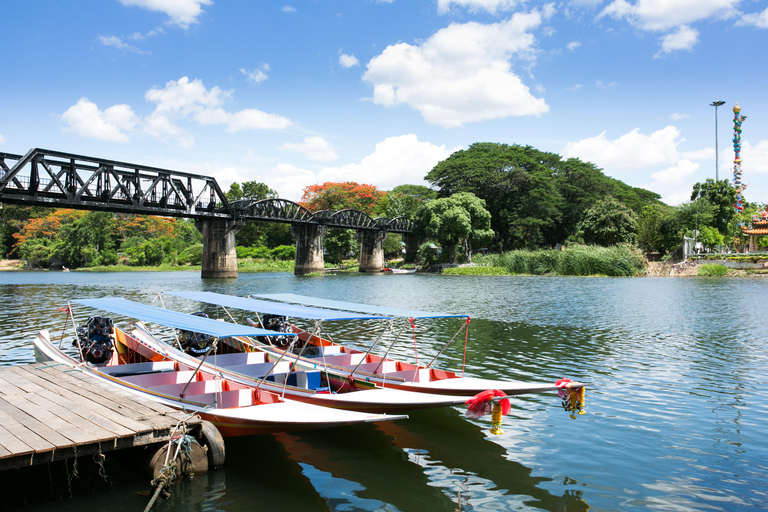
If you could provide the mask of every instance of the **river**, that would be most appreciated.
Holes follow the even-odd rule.
[[[503,435],[489,435],[490,419],[469,420],[460,407],[412,413],[409,420],[341,429],[227,440],[227,466],[174,487],[170,498],[154,506],[153,510],[413,511],[709,511],[765,510],[768,499],[768,449],[767,320],[768,278],[597,278],[347,274],[297,277],[289,274],[243,274],[233,280],[201,280],[198,272],[65,273],[0,272],[0,366],[33,363],[32,339],[38,329],[50,329],[55,338],[67,324],[59,308],[73,298],[117,296],[156,306],[159,291],[205,290],[236,295],[289,292],[341,300],[472,315],[465,372],[476,376],[550,382],[566,377],[595,383],[586,393],[586,414],[571,420],[554,393],[513,398],[511,413],[503,419]],[[0,501],[9,510],[143,511],[150,482],[110,456],[102,469],[88,458],[73,464],[10,472],[15,492],[5,485]],[[463,320],[443,319],[417,322],[418,357],[423,360],[438,352]],[[334,336],[365,347],[378,325],[351,322],[326,326]],[[438,358],[438,368],[461,370],[465,342],[462,335]],[[197,303],[164,295],[167,307],[189,313],[202,309]],[[396,344],[397,357],[415,360],[414,344]],[[97,313],[77,306],[78,321]]]

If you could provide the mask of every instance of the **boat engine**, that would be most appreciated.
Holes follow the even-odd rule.
[[[93,316],[88,319],[86,323],[76,329],[77,339],[72,343],[75,346],[79,345],[81,352],[81,356],[83,360],[95,365],[101,365],[107,363],[112,356],[114,347],[112,339],[114,332],[114,326],[111,318],[97,316]]]
[[[263,314],[262,321],[264,328],[265,329],[279,332],[288,333],[292,332],[291,326],[287,321],[287,317],[278,315]],[[270,336],[268,337],[263,337],[263,342],[270,343],[276,346],[282,348],[288,347],[291,341],[291,337],[287,336]]]
[[[179,339],[183,350],[187,353],[194,356],[200,356],[206,354],[216,337],[205,334],[184,330],[179,330]],[[207,314],[201,311],[192,314],[192,315],[204,318],[208,318]]]

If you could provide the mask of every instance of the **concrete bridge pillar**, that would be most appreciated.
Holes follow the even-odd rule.
[[[197,220],[195,224],[197,228],[203,235],[203,252],[201,278],[238,278],[235,237],[236,233],[242,228],[244,223],[240,221],[213,219]]]
[[[321,225],[305,224],[291,224],[291,232],[296,242],[296,246],[295,267],[294,274],[299,275],[314,272],[324,272],[323,239],[327,232],[327,227]]]
[[[417,261],[417,253],[419,246],[417,237],[411,233],[403,233],[403,240],[405,244],[406,252],[404,262],[413,262]]]
[[[381,272],[384,268],[384,260],[383,241],[387,235],[387,231],[359,230],[357,235],[361,245],[359,260],[359,272]]]

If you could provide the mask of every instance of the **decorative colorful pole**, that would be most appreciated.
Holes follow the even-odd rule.
[[[734,206],[737,212],[743,211],[743,190],[747,187],[741,181],[742,174],[740,153],[741,147],[741,142],[742,122],[748,117],[740,115],[741,107],[737,104],[733,107],[734,117],[734,131],[733,142],[735,157],[733,174],[734,178],[734,186],[736,190],[736,203]]]

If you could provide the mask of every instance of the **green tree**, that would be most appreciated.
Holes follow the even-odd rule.
[[[716,181],[708,178],[704,183],[697,183],[693,186],[693,190],[691,196],[691,201],[702,200],[708,201],[713,207],[713,215],[712,224],[721,234],[726,235],[735,215],[734,205],[736,201],[736,193],[735,189],[729,180],[724,180]]]
[[[447,197],[454,193],[462,191],[470,192],[486,201],[486,207],[492,216],[492,227],[496,235],[496,242],[500,249],[552,246],[574,234],[586,210],[596,201],[609,195],[615,197],[637,212],[646,204],[660,203],[658,194],[633,188],[606,176],[593,164],[574,159],[563,160],[560,155],[540,151],[528,146],[511,145],[492,143],[474,143],[466,150],[456,152],[433,168],[425,178],[438,189],[440,197]]]
[[[697,239],[704,247],[711,250],[717,246],[723,245],[724,241],[723,235],[713,226],[705,226],[700,228]]]
[[[446,198],[441,198],[425,203],[419,212],[418,223],[424,235],[438,242],[447,252],[448,261],[453,262],[456,258],[456,248],[460,247],[464,250],[462,255],[467,261],[471,261],[472,247],[489,241],[493,236],[493,232],[490,228],[491,222],[491,215],[485,208],[485,201],[470,193],[461,192]]]
[[[290,225],[286,224],[248,220],[236,236],[238,245],[246,247],[258,247],[262,246],[272,248],[294,242],[290,233]],[[232,183],[229,190],[226,194],[227,199],[231,201],[245,199],[257,201],[268,199],[277,199],[280,195],[263,182],[247,181],[241,185],[236,182]]]
[[[579,225],[579,234],[585,243],[606,246],[622,243],[634,243],[637,226],[634,213],[622,203],[611,197],[604,200],[599,200],[587,211]]]

